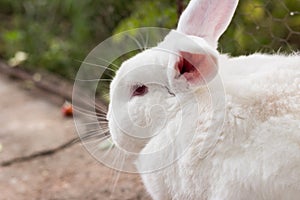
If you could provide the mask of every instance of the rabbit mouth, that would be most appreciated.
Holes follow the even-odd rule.
[[[175,93],[173,93],[166,85],[165,88],[166,88],[168,93],[172,96],[176,96]]]

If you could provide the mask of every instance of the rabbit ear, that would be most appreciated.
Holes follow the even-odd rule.
[[[179,20],[177,29],[178,31],[186,34],[200,37],[205,38],[215,49],[217,46],[217,42],[219,38],[226,29],[232,19],[233,15],[238,3],[238,0],[191,0],[189,4],[185,10],[182,14]]]
[[[183,91],[182,89],[187,88],[185,89],[193,88],[205,85],[211,81],[216,75],[218,71],[218,60],[219,54],[216,49],[213,49],[207,42],[204,38],[192,36],[188,36],[178,31],[172,30],[165,38],[163,42],[159,44],[158,48],[170,52],[168,62],[168,70],[167,74],[170,85],[172,85],[174,89],[179,89],[179,91]]]
[[[211,81],[215,76],[218,70],[218,66],[217,68],[218,63],[217,58],[212,54],[192,53],[190,52],[180,51],[178,57],[173,59],[174,74],[173,75],[172,81],[177,80],[181,82],[182,81],[193,87],[194,86],[199,86],[204,85]],[[184,79],[180,78],[184,76]]]

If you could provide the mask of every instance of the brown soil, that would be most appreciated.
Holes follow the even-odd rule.
[[[84,200],[129,199],[133,200],[140,199],[150,199],[144,188],[138,175],[122,173],[118,176],[118,172],[108,168],[92,158],[84,148],[78,143],[54,154],[19,163],[4,167],[0,167],[0,200],[21,200],[25,199],[36,200],[67,200],[72,199]],[[31,86],[30,84],[10,79],[2,74],[0,74],[0,162],[14,158],[28,155],[42,150],[54,148],[74,137],[76,134],[72,118],[66,118],[62,116],[59,105],[57,105],[57,101],[50,101],[55,98]]]

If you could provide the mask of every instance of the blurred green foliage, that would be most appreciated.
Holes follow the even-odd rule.
[[[28,70],[46,70],[60,75],[70,79],[74,78],[80,63],[92,48],[111,35],[129,29],[148,26],[170,28],[176,27],[177,19],[177,3],[173,0],[117,0],[111,1],[101,0],[15,0],[0,0],[0,56],[8,60],[18,51],[23,51],[29,54],[28,60],[22,65]],[[258,51],[267,52],[275,52],[279,51],[289,52],[300,49],[300,0],[242,0],[239,5],[232,23],[220,40],[219,51],[233,55],[249,54]],[[187,6],[188,0],[183,0],[183,4]]]
[[[134,7],[132,14],[127,18],[121,21],[117,27],[115,28],[114,33],[117,33],[135,28],[146,27],[161,27],[170,29],[176,27],[177,19],[178,18],[177,11],[177,6],[175,1],[169,0],[145,0],[143,1],[137,1]]]
[[[271,53],[280,51],[290,53],[290,52],[300,50],[300,0],[244,0],[240,1],[235,15],[233,21],[220,39],[219,49],[221,52],[228,53],[234,56],[253,53],[258,51],[262,52]],[[139,4],[135,9],[131,16],[121,21],[121,22],[115,30],[115,32],[119,32],[134,28],[145,26],[155,26],[168,28],[172,28],[176,27],[177,19],[176,11],[177,9],[176,1],[162,0],[147,0]],[[183,0],[183,4],[186,6],[190,0]]]
[[[23,65],[26,69],[33,70],[38,70],[42,69],[73,79],[80,65],[80,63],[91,49],[111,34],[115,27],[121,20],[129,15],[132,9],[131,4],[132,0],[122,1],[90,0],[50,0],[0,0],[0,18],[1,22],[0,33],[0,56],[6,59],[12,58],[17,51],[23,51],[29,54],[27,62]]]

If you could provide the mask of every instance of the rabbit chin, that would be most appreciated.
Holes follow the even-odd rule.
[[[137,153],[139,153],[143,148],[145,146],[149,139],[145,138],[141,138],[131,137],[133,136],[129,134],[119,128],[116,127],[118,127],[114,121],[115,120],[109,120],[109,128],[111,136],[112,139],[114,143],[118,148],[128,152]]]

